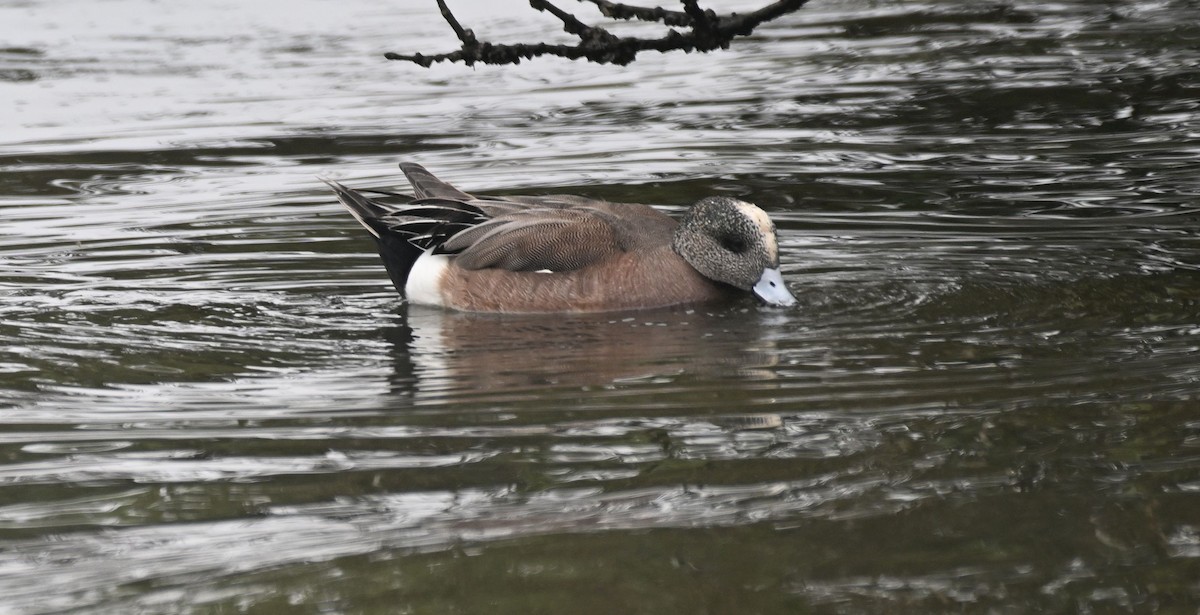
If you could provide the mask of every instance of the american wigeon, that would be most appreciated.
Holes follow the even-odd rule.
[[[728,197],[707,197],[697,202],[680,222],[647,205],[608,202],[567,195],[490,197],[469,195],[436,178],[417,163],[402,163],[400,167],[412,186],[415,197],[382,191],[357,191],[325,179],[353,216],[373,235],[386,268],[397,290],[412,302],[469,311],[506,312],[584,312],[641,309],[713,301],[749,291],[768,304],[787,307],[797,303],[781,277],[775,227],[764,211],[752,204]]]

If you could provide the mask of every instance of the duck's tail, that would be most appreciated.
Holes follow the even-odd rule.
[[[387,232],[387,226],[381,219],[385,216],[394,213],[394,208],[382,205],[366,197],[358,191],[350,189],[335,181],[323,178],[319,178],[334,191],[338,199],[358,222],[365,228],[377,239]]]
[[[372,234],[383,262],[395,287],[402,295],[413,265],[423,252],[430,250],[435,251],[453,235],[488,219],[487,215],[476,206],[456,199],[442,197],[412,198],[405,195],[379,192],[387,197],[386,201],[369,198],[359,191],[348,188],[335,181],[322,179],[335,193],[338,199],[358,222]],[[472,197],[461,192],[467,200]],[[418,165],[411,165],[423,171]]]

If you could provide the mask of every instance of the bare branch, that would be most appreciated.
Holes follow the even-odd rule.
[[[465,46],[477,44],[477,40],[472,30],[464,29],[454,16],[446,4],[444,0],[436,0],[440,11],[443,17],[448,23],[459,39]]]
[[[676,50],[705,52],[720,48],[727,48],[734,37],[748,35],[760,24],[801,8],[809,0],[778,0],[753,12],[743,15],[733,14],[719,16],[710,10],[701,8],[697,0],[681,0],[685,12],[669,11],[661,8],[645,9],[602,0],[579,0],[595,3],[605,15],[620,19],[631,18],[660,21],[667,25],[686,25],[691,31],[684,33],[673,29],[661,38],[618,37],[599,27],[589,26],[546,0],[530,0],[531,8],[551,13],[564,23],[564,30],[580,38],[578,45],[524,44],[495,44],[478,41],[471,30],[462,28],[442,0],[436,0],[443,15],[462,43],[461,49],[453,52],[433,55],[386,53],[386,59],[412,62],[424,67],[441,61],[461,62],[469,66],[479,62],[487,64],[518,64],[521,60],[546,55],[575,59],[583,58],[593,62],[626,65],[634,60],[639,52]]]
[[[711,31],[716,20],[715,15],[711,10],[707,11],[700,8],[697,0],[681,0],[684,7],[684,12],[690,19],[692,23],[692,28],[697,31]]]
[[[604,16],[614,19],[628,20],[633,19],[644,21],[661,22],[666,26],[681,27],[691,27],[692,23],[691,19],[686,13],[667,10],[660,7],[646,8],[611,2],[607,0],[585,0],[596,5]]]
[[[583,38],[587,37],[593,29],[581,22],[571,14],[566,12],[552,4],[546,0],[530,0],[529,3],[534,10],[549,12],[563,22],[565,31]]]
[[[749,35],[757,25],[777,18],[783,15],[796,11],[808,2],[808,0],[780,0],[746,15],[731,14],[730,16],[720,18],[721,24],[720,28],[742,36]]]

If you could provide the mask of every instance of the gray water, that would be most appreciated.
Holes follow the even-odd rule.
[[[413,66],[382,60],[382,53],[452,50],[456,42],[431,0],[276,0],[163,3],[146,0],[19,0],[0,7],[0,613],[583,613],[1134,612],[1197,613],[1200,588],[1200,5],[1186,0],[1023,2],[819,0],[720,53],[645,55],[626,69],[543,58],[514,67]],[[467,190],[493,194],[570,193],[679,208],[706,194],[728,194],[759,203],[779,224],[784,272],[801,305],[784,311],[745,304],[588,316],[479,316],[407,306],[392,290],[368,237],[315,178],[327,176],[356,187],[404,188],[395,163],[412,159]],[[471,0],[452,4],[464,24],[492,41],[571,40],[525,6]]]

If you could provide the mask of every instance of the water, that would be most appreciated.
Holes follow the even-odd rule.
[[[432,2],[277,0],[166,5],[144,0],[30,0],[0,5],[0,568],[0,612],[294,613],[321,612],[507,613],[1198,612],[1200,593],[1200,8],[1193,1],[1015,3],[822,0],[717,54],[646,55],[626,69],[546,59],[512,67],[410,66],[382,61],[382,53],[448,50],[456,44]],[[357,187],[402,187],[395,164],[414,159],[464,189],[501,194],[564,192],[680,207],[709,193],[741,196],[766,208],[779,224],[785,274],[801,305],[788,311],[752,305],[568,317],[463,315],[407,306],[393,293],[367,237],[315,178],[326,175]],[[545,16],[481,1],[453,5],[464,24],[496,40],[570,40]]]

